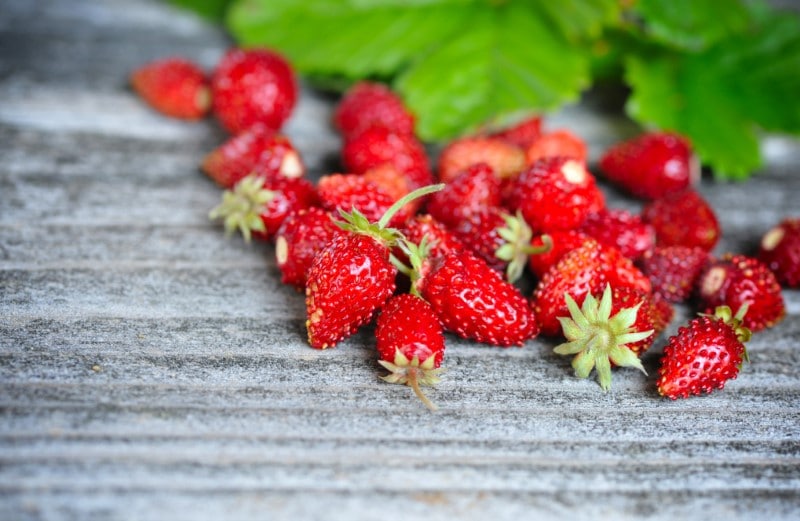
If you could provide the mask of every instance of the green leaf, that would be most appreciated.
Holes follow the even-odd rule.
[[[626,78],[633,91],[626,108],[631,116],[643,123],[683,133],[690,138],[702,160],[713,168],[716,176],[722,179],[744,179],[761,165],[758,137],[761,129],[794,133],[800,132],[800,105],[795,101],[800,86],[800,22],[796,16],[776,16],[767,18],[758,31],[732,37],[701,53],[684,53],[669,51],[632,57],[627,61]]]
[[[640,0],[635,4],[634,11],[642,18],[645,32],[654,40],[685,49],[700,50],[732,34],[738,33],[750,24],[750,12],[741,0]]]
[[[224,19],[226,11],[231,0],[169,0],[169,2],[180,7],[193,11],[210,20],[218,22]]]

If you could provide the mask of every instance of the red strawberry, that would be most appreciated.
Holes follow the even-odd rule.
[[[501,138],[483,137],[466,137],[451,141],[442,150],[438,159],[438,169],[439,179],[443,182],[448,183],[471,166],[481,162],[490,166],[497,177],[502,179],[516,176],[525,167],[525,160],[523,150]]]
[[[526,164],[530,165],[542,159],[557,157],[566,157],[586,162],[588,155],[588,150],[584,141],[574,134],[566,130],[556,130],[542,135],[530,144],[525,151]]]
[[[280,178],[270,179],[253,174],[239,181],[232,190],[226,190],[223,194],[221,203],[208,214],[211,219],[223,219],[226,232],[231,233],[236,230],[241,232],[245,240],[249,242],[252,236],[261,240],[271,240],[284,220],[291,214],[318,204],[317,192],[312,183],[304,178]]]
[[[400,97],[383,84],[367,81],[360,81],[348,89],[336,107],[333,117],[334,126],[340,131],[345,138],[355,135],[373,125],[378,125],[386,127],[397,133],[414,135],[415,116],[407,109]]]
[[[319,179],[317,187],[322,207],[330,211],[335,211],[339,210],[348,211],[355,209],[361,213],[370,221],[377,221],[396,200],[396,199],[385,190],[364,176],[352,174],[328,174]],[[395,214],[390,225],[399,225],[409,218],[416,205],[407,205]]]
[[[215,68],[211,82],[213,102],[213,112],[223,127],[231,133],[236,134],[256,124],[262,124],[275,131],[279,130],[292,113],[298,98],[298,87],[293,69],[284,57],[271,50],[255,48],[246,49],[232,48],[225,54]]]
[[[400,172],[390,164],[387,163],[368,170],[361,175],[365,179],[373,183],[386,193],[394,200],[398,200],[413,190],[416,184],[408,175]],[[402,212],[403,216],[396,221],[399,222],[409,216],[416,214],[422,202],[420,199],[416,199],[403,208]]]
[[[670,338],[660,362],[657,386],[659,394],[673,399],[684,398],[704,392],[709,393],[716,389],[722,389],[727,381],[737,377],[743,361],[747,359],[745,344],[750,337],[750,331],[742,325],[741,311],[734,318],[729,307],[721,306],[716,309],[714,315],[702,315],[678,330],[677,334]]]
[[[416,190],[391,206],[377,223],[371,223],[357,210],[347,213],[341,213],[343,220],[340,225],[347,233],[337,236],[322,249],[314,259],[307,274],[306,289],[306,304],[308,341],[311,346],[318,349],[329,348],[351,335],[361,326],[369,322],[373,315],[394,292],[397,269],[390,260],[390,250],[399,237],[398,231],[386,227],[397,211],[409,201],[441,188],[441,184]]]
[[[568,311],[564,298],[567,293],[576,301],[582,300],[588,293],[598,290],[608,284],[614,287],[629,286],[648,293],[651,288],[649,280],[634,266],[631,260],[625,257],[615,248],[601,244],[592,239],[588,239],[579,247],[568,252],[544,274],[537,286],[532,299],[531,305],[537,317],[542,334],[549,336],[559,335],[560,329],[557,317],[566,315]]]
[[[435,259],[416,260],[412,257],[418,278],[414,281],[414,289],[432,305],[445,329],[461,337],[497,346],[521,345],[538,334],[535,317],[525,299],[516,287],[506,281],[483,261],[464,249]]]
[[[428,258],[433,259],[445,255],[450,252],[463,250],[464,246],[454,233],[441,223],[428,214],[423,214],[413,217],[405,222],[401,229],[402,232],[407,241],[416,244],[420,244],[425,237],[428,248],[427,254]],[[404,253],[397,249],[394,253],[403,262],[407,264],[408,260]]]
[[[508,127],[493,133],[489,137],[502,139],[525,150],[529,145],[541,136],[541,131],[542,119],[539,115],[528,117]]]
[[[148,63],[134,70],[130,78],[131,85],[135,92],[153,108],[165,115],[181,119],[196,120],[204,117],[208,112],[211,106],[211,92],[208,79],[204,71],[196,64],[186,59],[178,57],[171,57],[158,60]]]
[[[455,227],[471,215],[487,207],[497,207],[501,205],[500,181],[495,175],[491,167],[484,163],[478,163],[470,166],[447,184],[443,190],[432,195],[427,204],[427,210],[434,218],[450,227]]]
[[[642,211],[642,219],[653,227],[655,231],[657,244],[661,246],[673,246],[700,247],[710,252],[718,241],[721,233],[718,221],[715,212],[708,202],[696,191],[692,189],[668,194],[645,205]]]
[[[590,213],[602,210],[605,206],[604,196],[596,184],[594,176],[587,170],[583,162],[563,157],[556,157],[539,161],[526,169],[512,182],[507,204],[512,212],[520,210],[525,221],[536,231],[547,233],[557,230],[573,229],[579,226]]]
[[[652,302],[651,313],[653,320],[653,326],[655,331],[654,335],[657,336],[667,328],[672,321],[675,315],[675,310],[671,303],[656,293],[649,293]]]
[[[426,151],[422,143],[412,135],[400,133],[382,126],[371,126],[361,132],[346,139],[342,149],[342,161],[348,171],[358,174],[362,174],[369,170],[388,163],[408,177],[414,189],[431,183],[432,176]]]
[[[800,288],[800,218],[786,218],[763,236],[757,256],[759,260],[767,266],[774,274],[779,283],[786,287],[793,288]]]
[[[391,297],[384,305],[376,322],[375,337],[381,365],[390,371],[389,375],[382,377],[386,382],[410,385],[424,404],[431,410],[436,410],[436,406],[426,397],[419,387],[423,385],[435,385],[439,380],[439,368],[444,357],[445,343],[442,327],[436,314],[430,304],[418,296],[405,293]]]
[[[278,134],[262,125],[256,125],[231,138],[204,157],[201,167],[205,173],[223,188],[230,188],[245,176],[254,173],[267,178],[285,177],[290,178],[302,177],[305,173],[305,167],[297,151],[290,140],[285,136]]]
[[[654,334],[652,319],[641,295],[634,292],[613,294],[610,284],[606,286],[601,298],[597,299],[591,293],[586,295],[580,308],[568,293],[564,298],[570,316],[558,316],[566,341],[555,347],[554,352],[563,355],[575,355],[571,363],[578,378],[587,378],[596,367],[599,384],[605,390],[611,387],[611,365],[636,368],[646,374],[639,358],[639,353],[653,342]]]
[[[642,271],[650,280],[653,287],[653,292],[669,302],[676,303],[687,302],[691,296],[700,273],[711,258],[708,252],[702,248],[696,247],[674,246],[657,246],[652,250],[647,252],[639,259],[638,264]]]
[[[671,193],[682,191],[697,183],[700,177],[700,165],[688,141],[680,136],[667,132],[650,132],[617,144],[609,148],[600,159],[600,168],[608,179],[635,196],[650,200],[659,198]]]
[[[737,310],[747,305],[747,311],[742,324],[753,332],[775,325],[782,320],[785,314],[785,308],[780,286],[772,272],[757,259],[743,255],[726,254],[723,258],[715,260],[707,264],[698,279],[698,297],[706,313],[712,312],[716,307],[724,305]]]
[[[336,236],[345,232],[335,224],[333,214],[320,208],[314,207],[301,210],[287,217],[279,228],[275,236],[275,253],[278,267],[282,274],[282,282],[300,289],[305,288],[307,272],[317,253],[321,250]]]
[[[540,252],[536,254],[530,255],[528,259],[528,265],[532,272],[540,279],[549,268],[557,262],[566,253],[584,244],[590,237],[583,233],[576,230],[561,230],[534,237],[531,242],[531,248]],[[544,247],[549,241],[550,247],[547,251],[542,251]]]
[[[580,231],[594,238],[600,242],[618,248],[626,257],[636,260],[643,254],[653,248],[655,243],[655,233],[651,226],[642,222],[641,218],[623,209],[606,209],[588,215],[579,228]]]

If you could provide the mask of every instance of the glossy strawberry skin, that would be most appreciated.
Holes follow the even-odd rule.
[[[362,174],[369,170],[387,163],[391,165],[406,176],[412,183],[412,189],[431,184],[432,178],[429,161],[423,144],[412,135],[400,133],[382,126],[371,126],[359,133],[346,139],[341,152],[343,164],[348,171],[357,174]]]
[[[547,252],[530,255],[528,261],[529,269],[535,274],[537,278],[541,278],[551,266],[558,262],[566,253],[575,249],[583,245],[588,239],[592,239],[590,236],[577,230],[558,230],[547,234],[553,247]],[[542,235],[534,237],[530,244],[534,247],[539,248],[545,244]]]
[[[131,86],[138,95],[152,107],[161,113],[171,117],[189,120],[197,120],[206,116],[211,106],[211,93],[208,79],[204,71],[196,63],[181,57],[170,57],[157,60],[143,65],[134,70],[130,78]]]
[[[542,134],[539,138],[531,143],[525,150],[525,158],[528,165],[534,164],[538,160],[556,157],[566,157],[586,162],[588,157],[588,148],[583,140],[571,132],[566,130],[558,130]]]
[[[535,317],[517,288],[503,280],[500,274],[488,267],[486,263],[467,250],[449,254],[434,261],[418,281],[418,288],[421,294],[433,307],[445,329],[465,338],[492,345],[505,347],[522,344],[538,334]]]
[[[532,143],[540,137],[542,133],[542,120],[541,116],[530,116],[510,126],[491,134],[490,137],[494,138],[498,138],[510,143],[524,150]]]
[[[515,177],[525,166],[523,150],[503,139],[481,136],[472,136],[457,139],[450,142],[443,148],[438,158],[438,174],[440,181],[448,183],[471,166],[480,163],[489,165],[497,177],[502,179]]]
[[[292,285],[299,290],[304,289],[308,271],[316,255],[336,236],[345,232],[334,224],[334,216],[329,212],[317,207],[312,207],[298,212],[287,217],[281,225],[275,235],[275,249],[277,265],[282,274],[281,283]]]
[[[337,105],[333,117],[334,127],[346,138],[353,136],[374,125],[383,126],[397,133],[414,135],[415,117],[406,107],[400,97],[385,85],[380,83],[367,81],[360,81],[349,88]]]
[[[800,218],[786,218],[764,235],[760,243],[757,258],[771,270],[780,284],[785,287],[792,288],[800,288]]]
[[[429,247],[428,256],[429,259],[435,259],[444,256],[451,252],[455,252],[463,250],[464,246],[454,233],[443,224],[428,214],[421,214],[413,217],[404,223],[401,230],[406,239],[412,243],[418,245],[425,238]],[[407,264],[407,260],[406,254],[395,248],[394,255]]]
[[[372,237],[357,233],[350,233],[334,237],[314,259],[307,274],[306,291],[306,301],[308,342],[313,348],[323,349],[332,347],[351,335],[361,326],[367,323],[395,291],[396,269],[389,260],[389,248]]]
[[[645,204],[641,214],[643,221],[651,225],[656,232],[656,243],[661,246],[675,246],[698,247],[711,251],[720,239],[721,231],[717,217],[712,207],[700,193],[692,189],[688,189],[670,194]]]
[[[512,182],[507,202],[508,208],[513,212],[520,210],[524,219],[535,231],[546,233],[557,230],[573,229],[578,227],[590,213],[597,212],[605,208],[605,198],[596,184],[595,178],[586,168],[583,162],[573,159],[561,157],[556,157],[538,161],[526,169]]]
[[[302,177],[305,173],[305,167],[298,152],[288,137],[281,135],[262,125],[256,125],[229,139],[206,155],[201,166],[202,170],[221,187],[230,188],[245,176],[254,173],[271,179],[280,177],[291,178]]]
[[[741,323],[754,333],[773,326],[785,317],[785,307],[780,287],[774,275],[766,266],[756,259],[748,256],[727,254],[723,257],[706,264],[697,281],[699,300],[706,313],[712,312],[718,306],[726,305],[736,312],[746,303],[749,307]]]
[[[500,180],[496,177],[492,168],[485,163],[478,163],[470,166],[449,182],[442,190],[431,195],[426,206],[428,213],[438,221],[452,228],[457,226],[472,215],[488,207],[497,207],[501,206]]]
[[[379,359],[394,363],[397,349],[409,360],[418,358],[420,364],[433,357],[433,368],[441,367],[445,350],[445,341],[441,325],[435,312],[428,302],[417,296],[406,293],[402,293],[391,297],[382,308],[376,322],[375,336]]]
[[[654,293],[671,303],[678,303],[687,302],[692,295],[700,274],[708,262],[712,259],[709,253],[702,248],[696,247],[674,246],[657,246],[646,253],[636,262],[642,271],[651,281]]]
[[[600,242],[617,248],[628,258],[635,260],[654,247],[655,243],[655,232],[651,226],[643,222],[639,216],[623,209],[606,209],[599,212],[595,212],[588,215],[579,228],[580,231],[594,238]]]
[[[274,131],[280,130],[285,122],[292,114],[298,98],[298,85],[293,69],[283,56],[271,50],[256,48],[245,49],[233,48],[225,54],[215,68],[211,82],[214,113],[221,125],[233,135],[245,130],[256,124],[261,124]]]
[[[261,219],[265,226],[265,232],[253,231],[253,237],[263,240],[272,240],[283,222],[289,216],[301,210],[320,205],[316,189],[310,181],[304,178],[277,178],[265,184],[265,188],[274,192],[274,197],[266,206],[261,215]]]
[[[497,207],[489,207],[472,214],[453,228],[453,232],[460,242],[474,254],[483,260],[493,269],[499,272],[504,272],[508,262],[496,257],[496,250],[506,242],[499,234],[499,230],[507,225],[504,217],[507,212]]]
[[[660,362],[657,384],[659,394],[674,399],[711,392],[716,389],[722,389],[727,381],[737,377],[743,360],[745,348],[732,327],[713,317],[702,316],[692,320],[688,325],[680,328],[677,333],[669,339]]]
[[[364,214],[370,222],[376,222],[396,200],[387,191],[363,176],[352,174],[328,174],[319,179],[317,187],[322,207],[329,211],[336,212],[340,210],[349,212],[354,208]],[[395,226],[401,224],[410,217],[411,208],[404,208],[392,218],[391,225]]]
[[[606,178],[633,195],[648,200],[653,200],[689,188],[698,182],[700,175],[699,164],[688,141],[682,137],[673,133],[663,132],[650,132],[616,144],[608,149],[600,159],[600,167]]]

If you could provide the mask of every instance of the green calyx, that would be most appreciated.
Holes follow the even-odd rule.
[[[714,314],[699,314],[702,316],[707,316],[721,321],[733,329],[738,339],[743,345],[750,340],[752,334],[751,330],[743,325],[743,319],[749,307],[749,303],[745,303],[739,309],[735,316],[729,306],[724,305],[716,307]],[[743,359],[749,362],[749,355],[745,346],[743,354]]]
[[[411,282],[410,287],[410,293],[417,296],[421,296],[417,286],[417,282],[421,276],[425,259],[429,258],[431,244],[427,234],[422,239],[418,245],[402,237],[396,245],[409,259],[410,267],[393,255],[389,256],[391,261],[398,271],[408,276]]]
[[[388,370],[391,374],[381,377],[384,381],[391,383],[408,385],[413,389],[417,397],[432,411],[437,410],[437,406],[430,401],[419,386],[433,386],[440,381],[439,375],[443,369],[434,367],[434,356],[430,356],[422,362],[416,356],[411,359],[404,355],[400,349],[397,348],[393,362],[379,360],[379,364]]]
[[[624,367],[634,367],[647,374],[636,354],[627,345],[646,339],[653,334],[653,330],[638,332],[633,329],[641,303],[621,310],[611,317],[612,301],[611,285],[607,285],[599,302],[592,294],[587,295],[580,309],[570,295],[565,294],[565,300],[571,317],[558,317],[567,341],[555,347],[554,352],[563,355],[575,355],[572,364],[578,378],[587,378],[595,367],[601,389],[608,390],[611,384],[611,363]]]
[[[397,212],[410,202],[416,199],[440,190],[445,187],[444,183],[422,187],[407,194],[393,203],[376,223],[370,222],[361,212],[354,208],[349,212],[339,210],[341,220],[334,223],[345,231],[369,235],[390,247],[394,246],[402,235],[399,231],[393,228],[387,228],[388,224]]]
[[[511,283],[516,282],[522,276],[529,255],[545,253],[552,248],[552,239],[547,235],[543,236],[543,247],[534,247],[530,244],[534,233],[519,211],[515,215],[503,214],[505,226],[497,230],[499,235],[505,242],[495,250],[495,257],[507,262],[506,279]]]
[[[266,211],[266,207],[275,198],[276,192],[263,187],[267,179],[252,173],[240,180],[231,190],[227,190],[223,193],[221,203],[208,214],[211,220],[222,219],[226,233],[230,234],[237,230],[241,233],[247,243],[251,241],[252,231],[265,232],[266,230],[261,214]]]

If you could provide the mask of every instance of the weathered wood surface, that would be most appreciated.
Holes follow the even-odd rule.
[[[368,329],[334,349],[318,353],[305,345],[302,298],[279,283],[271,247],[229,239],[205,216],[220,196],[217,188],[196,169],[200,158],[224,137],[211,122],[185,125],[149,112],[126,88],[127,73],[140,62],[180,53],[211,67],[229,44],[222,33],[192,16],[148,0],[3,0],[0,4],[0,444],[0,519],[327,519],[375,519],[383,515],[437,519],[799,519],[800,508],[800,293],[785,291],[789,315],[780,326],[755,336],[750,345],[752,363],[722,392],[676,403],[656,397],[653,374],[662,342],[644,359],[650,376],[617,370],[612,391],[603,394],[594,382],[574,379],[567,360],[551,353],[553,342],[536,339],[521,349],[492,349],[449,338],[446,379],[430,394],[442,410],[429,414],[406,388],[381,383]],[[702,190],[718,211],[726,236],[717,251],[751,251],[761,234],[779,218],[800,212],[800,147],[791,140],[772,138],[766,170],[747,184],[703,184]],[[315,176],[335,168],[339,140],[327,125],[333,100],[307,90],[287,130]],[[588,139],[594,154],[633,128],[596,107],[580,106],[553,116],[551,126],[570,126]],[[637,205],[606,187],[612,205],[631,207]]]

